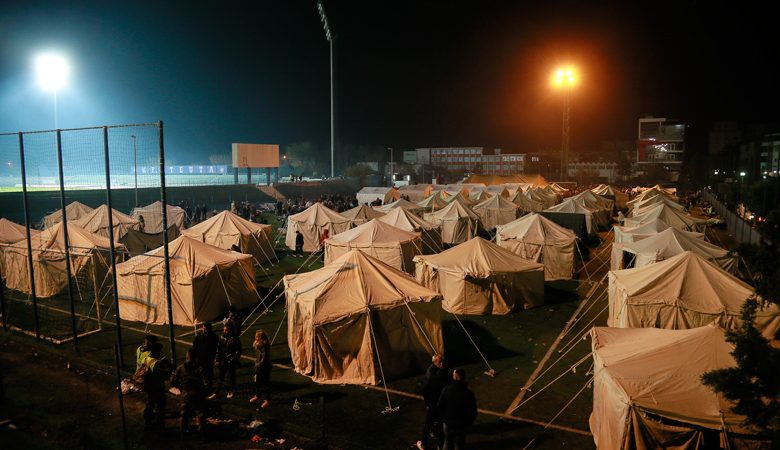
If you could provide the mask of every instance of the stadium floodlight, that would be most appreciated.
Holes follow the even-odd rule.
[[[335,141],[335,114],[334,91],[335,88],[334,71],[333,44],[334,38],[328,19],[326,15],[322,0],[318,0],[317,4],[317,8],[324,27],[325,35],[329,43],[330,57],[330,98],[331,152],[331,178],[335,178],[334,167]]]
[[[54,115],[55,129],[58,128],[57,94],[66,84],[70,75],[70,67],[67,61],[62,55],[54,54],[41,54],[35,58],[35,68],[39,86],[45,91],[53,93],[54,99]]]

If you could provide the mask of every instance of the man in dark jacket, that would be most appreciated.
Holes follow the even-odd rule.
[[[417,442],[417,448],[421,450],[428,448],[429,436],[433,430],[437,443],[437,448],[441,448],[443,444],[443,433],[441,419],[438,408],[438,401],[442,391],[452,380],[450,373],[444,363],[443,356],[436,354],[432,356],[432,363],[426,372],[423,390],[423,396],[426,407],[426,416],[421,440]]]
[[[438,403],[438,408],[442,418],[445,439],[443,450],[461,450],[465,448],[465,441],[467,429],[474,423],[477,415],[476,399],[472,391],[467,387],[465,369],[455,369],[452,374],[453,382],[442,390]]]
[[[295,251],[294,256],[300,257],[304,257],[303,256],[304,236],[302,234],[299,230],[296,230],[295,239]]]
[[[197,333],[193,342],[192,348],[195,354],[195,361],[201,366],[202,374],[206,390],[210,392],[212,390],[214,375],[214,366],[219,338],[213,331],[211,323],[206,322],[201,325],[201,329]]]
[[[223,333],[218,342],[216,358],[215,362],[219,369],[219,376],[220,384],[224,383],[227,374],[229,382],[227,398],[233,398],[236,381],[236,371],[238,367],[242,350],[240,341],[237,334],[235,334],[231,326],[226,324],[223,328]]]
[[[167,360],[161,357],[163,347],[161,343],[156,342],[151,345],[150,354],[143,362],[149,369],[144,377],[143,384],[143,390],[147,395],[147,400],[144,412],[145,425],[148,427],[156,426],[159,431],[164,431],[164,419],[166,403],[165,384],[171,372],[170,365]]]
[[[189,421],[193,416],[196,416],[199,431],[203,432],[203,427],[205,423],[204,407],[205,393],[205,385],[201,367],[196,360],[196,354],[195,349],[191,348],[187,350],[185,362],[177,368],[170,380],[170,385],[180,390],[180,419],[181,417],[180,430],[183,437],[187,432]]]

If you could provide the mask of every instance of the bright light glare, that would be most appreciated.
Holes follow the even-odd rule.
[[[70,68],[66,60],[63,56],[54,54],[44,54],[37,57],[35,61],[35,67],[39,85],[43,90],[56,92],[61,89],[66,83],[70,72]]]
[[[554,87],[572,86],[576,85],[578,80],[577,76],[576,69],[568,67],[555,70],[551,78],[551,82]]]

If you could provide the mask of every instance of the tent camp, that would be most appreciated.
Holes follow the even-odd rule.
[[[473,315],[507,314],[518,308],[529,308],[544,304],[544,266],[527,260],[504,248],[478,237],[436,255],[416,256],[416,279],[422,284],[443,294],[443,308],[451,313]]]
[[[422,253],[425,254],[439,253],[442,249],[441,232],[439,227],[420,218],[408,210],[401,208],[396,208],[378,220],[400,229],[410,232],[415,232],[420,233],[420,237],[422,241]]]
[[[254,263],[261,264],[276,259],[272,237],[272,225],[259,224],[246,220],[229,211],[223,211],[218,214],[182,232],[181,234],[225,250],[232,250],[234,245],[239,248],[241,253],[252,255]]]
[[[627,207],[627,203],[629,199],[628,195],[620,190],[608,185],[601,184],[595,188],[591,189],[594,194],[613,200],[617,209],[623,209]]]
[[[162,232],[158,233],[146,233],[134,230],[130,230],[119,240],[125,247],[126,251],[132,256],[138,255],[156,249],[164,244]],[[168,242],[170,243],[180,235],[178,228],[172,225],[168,230]]]
[[[288,248],[295,250],[295,243],[296,231],[300,231],[304,238],[304,242],[303,251],[310,252],[318,251],[320,248],[319,240],[323,231],[328,229],[330,237],[349,229],[351,225],[351,220],[317,202],[310,207],[300,213],[289,216],[287,222],[287,229],[285,243]]]
[[[438,210],[448,205],[447,199],[450,195],[443,191],[435,191],[427,197],[422,200],[417,202],[417,205],[423,208],[424,211],[430,212]]]
[[[78,201],[74,201],[66,206],[65,210],[68,221],[73,221],[82,217],[94,209]],[[49,228],[62,221],[62,210],[60,209],[44,217],[42,225],[44,229]]]
[[[359,204],[369,204],[378,199],[383,205],[400,199],[400,192],[393,187],[365,187],[356,193],[356,198]]]
[[[110,238],[108,216],[109,207],[104,204],[72,222],[89,232]],[[119,242],[122,237],[126,234],[128,230],[135,230],[140,231],[141,225],[139,221],[130,216],[113,209],[112,208],[111,215],[113,233],[115,242]],[[69,215],[67,220],[71,221]]]
[[[25,240],[25,246],[26,244],[26,227],[11,221],[4,218],[0,218],[0,279],[4,278],[4,258],[3,254],[5,247],[20,241]],[[31,228],[30,231],[31,239],[41,232]]]
[[[631,329],[596,327],[591,330],[594,375],[593,380],[593,409],[589,423],[596,447],[601,450],[666,449],[694,450],[709,448],[770,448],[770,442],[761,443],[752,439],[754,432],[743,425],[745,417],[732,413],[733,405],[710,388],[701,384],[701,375],[709,371],[734,367],[733,348],[725,339],[723,330],[713,324],[704,327],[687,330],[668,330],[649,328]],[[712,442],[704,437],[711,433],[716,434]]]
[[[229,305],[242,309],[255,303],[258,299],[254,282],[254,271],[251,255],[221,249],[186,236],[181,236],[169,244],[170,286],[174,325],[190,326],[217,319],[225,314]],[[133,258],[117,266],[117,289],[119,294],[121,319],[160,325],[168,323],[163,247]]]
[[[60,222],[31,238],[34,280],[36,296],[41,298],[52,297],[67,287],[68,283],[66,263],[64,225]],[[107,238],[89,232],[70,222],[67,227],[72,276],[76,279],[88,280],[86,284],[77,286],[80,289],[90,287],[96,291],[103,284],[110,265],[110,243]],[[5,268],[15,268],[5,272],[6,287],[25,293],[31,293],[27,243],[26,239],[4,247],[3,255]],[[118,251],[124,248],[119,245]]]
[[[479,228],[479,217],[471,210],[463,205],[459,202],[455,201],[450,203],[443,208],[437,211],[423,214],[423,219],[441,228],[442,242],[446,244],[456,244],[464,242],[472,238],[477,235]]]
[[[624,227],[635,227],[652,221],[655,219],[660,219],[672,228],[687,231],[703,232],[706,227],[710,222],[710,220],[697,218],[677,210],[662,203],[659,203],[643,209],[641,215],[636,215],[624,218]]]
[[[544,264],[545,280],[571,279],[574,271],[576,236],[573,231],[562,227],[536,213],[532,213],[504,225],[500,225],[496,231],[496,243],[500,246],[509,250],[525,259]]]
[[[524,174],[502,175],[492,175],[472,174],[462,182],[465,184],[475,184],[473,183],[483,184],[487,186],[493,185],[512,184],[528,184],[534,186],[542,187],[548,184],[542,175],[534,174]]]
[[[422,244],[419,233],[402,230],[384,222],[374,219],[364,224],[333,236],[325,241],[325,254],[324,261],[326,265],[353,249],[358,249],[378,259],[391,267],[410,273],[414,273],[414,265],[412,261],[415,256],[422,253]]]
[[[401,199],[394,202],[386,204],[382,206],[373,208],[376,210],[383,213],[387,213],[391,212],[394,208],[402,208],[407,210],[413,213],[422,213],[426,209],[422,207],[405,199]]]
[[[686,251],[693,251],[718,265],[730,273],[737,273],[738,259],[737,255],[731,255],[729,251],[703,240],[702,235],[678,230],[674,228],[669,228],[656,234],[634,242],[613,243],[611,257],[611,270],[618,270],[629,266],[629,262],[633,260],[633,267],[643,267],[670,258]]]
[[[399,186],[398,190],[399,194],[406,197],[410,201],[415,203],[420,201],[424,199],[429,196],[433,191],[433,187],[429,184],[418,184],[414,185]]]
[[[563,202],[550,208],[544,210],[540,214],[564,228],[572,229],[581,240],[586,241],[592,236],[596,236],[598,228],[597,224],[593,218],[593,211],[587,208],[581,204],[571,199],[568,199]]]
[[[157,233],[162,232],[164,228],[162,222],[162,204],[159,200],[146,206],[134,208],[131,212],[131,216],[135,219],[140,221],[140,217],[143,216],[143,229],[141,231],[148,233]],[[166,205],[167,227],[176,226],[180,232],[185,229],[186,212],[181,208],[176,206]]]
[[[456,201],[460,203],[464,206],[471,208],[477,203],[471,200],[467,195],[465,195],[461,192],[454,193],[448,193],[449,197],[445,197],[445,201],[448,203],[454,202]]]
[[[661,203],[666,205],[681,212],[685,212],[685,208],[680,204],[660,194],[659,195],[641,200],[632,204],[627,215],[629,217],[636,215],[640,215],[654,205]]]
[[[366,204],[360,204],[359,206],[339,213],[350,220],[353,226],[361,225],[373,219],[376,219],[381,217],[385,214],[373,208]]]
[[[284,282],[288,316],[288,342],[295,370],[319,383],[342,384],[375,384],[404,375],[424,371],[429,364],[432,353],[443,354],[443,344],[441,326],[441,294],[420,285],[411,277],[358,250],[353,250],[320,269],[305,273],[284,276]]]
[[[632,328],[650,327],[672,329],[686,329],[704,326],[715,321],[725,329],[734,330],[741,326],[741,308],[747,298],[753,294],[753,288],[694,252],[685,252],[667,260],[646,267],[609,272],[609,312],[608,325],[613,327]],[[767,339],[773,340],[780,326],[780,310],[775,304],[761,309],[757,313],[755,325]]]
[[[542,204],[546,208],[550,208],[557,204],[558,200],[557,195],[553,194],[546,193],[538,188],[532,188],[522,192],[526,197],[533,202]]]
[[[515,195],[511,197],[511,201],[518,206],[519,210],[527,213],[532,212],[542,212],[545,208],[544,204],[530,199],[526,196],[522,190],[518,190]]]
[[[510,222],[516,219],[519,213],[518,206],[500,195],[494,195],[486,200],[473,206],[472,209],[480,218],[482,224],[485,229],[490,230],[499,226]]]
[[[471,192],[468,199],[473,203],[471,204],[476,204],[480,203],[489,199],[495,195],[501,195],[499,194],[492,194],[485,190],[476,190]]]
[[[487,186],[484,191],[491,195],[499,195],[505,198],[510,198],[510,192],[505,184],[497,185]],[[517,188],[513,189],[517,191]]]
[[[592,216],[598,226],[605,229],[610,228],[612,223],[612,213],[614,210],[614,201],[598,196],[590,191],[583,191],[583,192],[567,199],[567,201],[574,201],[580,204],[586,208],[592,211]]]

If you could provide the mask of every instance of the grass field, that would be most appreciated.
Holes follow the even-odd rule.
[[[593,325],[604,325],[606,301],[603,287],[586,281],[584,272],[580,281],[546,283],[545,306],[504,316],[460,317],[460,321],[446,312],[443,317],[445,355],[450,364],[466,368],[471,388],[475,391],[481,413],[469,437],[473,449],[521,449],[533,439],[532,448],[594,448],[587,424],[593,396],[588,385],[590,378],[590,339],[582,339]],[[418,395],[422,385],[422,374],[389,381],[387,393],[382,386],[318,385],[291,370],[283,299],[278,288],[268,293],[269,301],[279,297],[267,313],[250,315],[242,342],[245,349],[250,349],[254,329],[263,328],[273,337],[272,358],[275,365],[272,375],[272,405],[260,413],[248,404],[250,361],[239,371],[239,382],[244,388],[234,399],[220,399],[224,410],[237,416],[279,419],[287,432],[313,439],[324,434],[331,445],[337,448],[393,449],[406,448],[418,440],[424,417],[424,406]],[[113,366],[116,329],[108,295],[101,311],[107,315],[101,331],[79,339],[79,355],[110,372]],[[39,316],[42,333],[62,339],[69,336],[71,323],[68,314],[44,306],[68,311],[68,297],[61,295],[52,299],[40,300]],[[581,302],[592,289],[595,293],[544,367],[550,367],[527,392],[522,405],[514,412],[507,410]],[[264,292],[275,286],[282,275],[297,271],[303,259],[290,257],[280,246],[278,264],[257,273],[259,285]],[[133,363],[135,349],[146,331],[168,336],[168,327],[123,322],[123,361]],[[32,308],[20,294],[6,290],[6,317],[11,324],[32,331]],[[607,272],[603,262],[609,258],[608,243],[592,250],[588,270],[591,279],[597,281]],[[192,338],[191,329],[176,326],[177,356],[181,358]],[[66,354],[72,352],[72,344],[44,344],[48,349]],[[80,331],[96,330],[95,320],[77,320]],[[76,310],[83,315],[92,308],[90,300],[76,303]],[[478,353],[483,354],[497,374],[494,378],[484,373],[488,368]],[[318,260],[300,270],[312,270],[322,266]],[[390,406],[400,408],[394,413],[384,413],[389,398]],[[276,227],[275,218],[268,216]],[[556,419],[545,429],[550,419]]]

